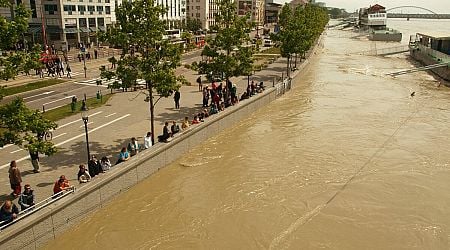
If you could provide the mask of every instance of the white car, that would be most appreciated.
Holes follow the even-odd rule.
[[[264,39],[264,47],[269,47],[273,46],[273,44],[272,40],[268,39]]]

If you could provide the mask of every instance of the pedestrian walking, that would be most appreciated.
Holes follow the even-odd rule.
[[[29,152],[33,168],[33,172],[35,173],[39,173],[40,172],[39,169],[40,169],[39,154],[38,152],[34,150],[30,150]]]
[[[179,103],[181,95],[179,91],[180,90],[176,90],[174,96],[175,105],[175,109],[180,109],[180,105]]]
[[[203,89],[202,83],[201,76],[199,76],[196,81],[197,81],[198,85],[199,92],[201,92]]]
[[[15,161],[11,161],[9,171],[9,177],[11,188],[14,191],[10,194],[16,198],[21,194],[21,181],[22,183],[21,173]]]
[[[97,59],[98,57],[98,53],[97,49],[94,49],[94,58]]]
[[[70,78],[71,78],[71,69],[68,63],[66,67],[67,77]]]

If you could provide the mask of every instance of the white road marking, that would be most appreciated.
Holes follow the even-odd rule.
[[[49,108],[47,109],[46,107],[45,111],[49,111],[55,109],[65,106],[66,105],[60,105],[55,107]]]
[[[4,145],[4,146],[0,148],[1,149],[7,148],[14,145],[15,144],[6,144],[8,145]]]
[[[52,137],[52,139],[55,139],[62,136],[68,134],[66,133],[62,133],[58,135]]]
[[[112,116],[116,114],[116,112],[105,116],[105,118]]]
[[[107,126],[111,124],[121,120],[131,115],[132,114],[126,114],[109,122],[102,125],[98,127],[94,128],[87,132],[90,133],[95,132],[95,131]],[[60,146],[64,144],[79,138],[85,136],[85,133],[83,133],[68,139],[62,142],[55,144],[56,147]],[[29,155],[24,157],[14,160],[18,163],[22,161],[30,158],[30,156]],[[1,169],[8,167],[9,167],[10,163],[0,166],[0,170]]]
[[[69,95],[71,96],[66,96],[66,97],[55,100],[42,104],[42,105],[46,105],[57,102],[63,100],[74,97],[74,95]]]
[[[77,122],[82,122],[82,120],[80,119],[78,120],[77,120],[70,122],[67,123],[59,126],[58,127],[57,129],[60,129],[67,126]],[[88,116],[91,117],[92,117],[103,112],[104,111],[99,111],[90,115]]]
[[[9,153],[11,153],[11,154],[24,150],[22,149],[17,149],[19,150],[15,150]]]
[[[87,125],[94,123],[95,122],[88,122]],[[84,124],[79,127],[81,128],[85,127],[84,126]]]
[[[31,96],[25,97],[23,98],[24,100],[35,97],[43,95],[47,95],[52,93],[56,91],[48,91],[46,92],[45,92]]]
[[[72,82],[75,84],[84,85],[90,86],[94,86],[106,88],[109,86],[101,85],[97,85],[99,86],[92,84],[86,83],[76,82]]]

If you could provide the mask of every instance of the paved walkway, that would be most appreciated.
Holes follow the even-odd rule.
[[[148,102],[144,102],[145,95],[142,91],[118,93],[112,97],[107,105],[89,111],[92,116],[89,120],[89,142],[91,154],[96,154],[99,159],[105,155],[109,157],[112,163],[116,161],[118,153],[121,147],[126,146],[131,137],[136,137],[139,143],[143,144],[143,137],[150,127]],[[59,176],[64,174],[69,179],[71,184],[78,186],[77,177],[78,165],[87,162],[87,155],[83,124],[79,115],[74,115],[58,122],[59,127],[54,133],[54,141],[58,146],[59,152],[52,157],[41,157],[41,173],[36,174],[32,172],[31,162],[27,159],[23,159],[17,163],[22,173],[23,184],[30,184],[34,189],[38,201],[50,196],[52,192],[53,185]],[[181,106],[180,110],[175,110],[172,97],[161,99],[155,107],[155,137],[161,133],[164,122],[174,120],[181,121],[186,115],[192,120],[194,114],[198,113],[202,108],[202,94],[198,90],[198,84],[190,86],[182,86],[181,91]],[[273,79],[280,76],[285,69],[286,60],[280,59],[250,78],[257,82],[264,81],[267,87],[271,87]],[[8,166],[0,169],[0,184],[0,201],[10,198],[9,194],[11,193],[8,176]],[[184,75],[188,81],[194,83],[198,75],[194,72],[183,67],[177,68],[177,74]],[[231,79],[233,83],[237,84],[239,96],[247,88],[247,77],[239,77]],[[78,131],[79,135],[71,138],[64,138],[65,130]]]

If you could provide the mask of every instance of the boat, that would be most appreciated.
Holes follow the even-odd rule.
[[[359,27],[364,30],[368,30],[369,34],[369,40],[378,41],[393,41],[400,42],[402,38],[402,33],[393,29],[387,28],[387,17],[386,8],[378,4],[373,5],[368,8],[361,8],[359,11]]]
[[[450,34],[431,34],[417,33],[416,35],[411,36],[409,44],[410,52],[411,57],[425,65],[430,70],[437,75],[448,82],[448,87],[450,84]]]

